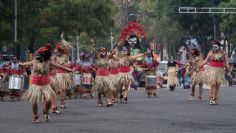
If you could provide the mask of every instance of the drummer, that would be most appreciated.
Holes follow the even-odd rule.
[[[17,57],[13,57],[12,62],[8,70],[8,74],[7,74],[10,78],[13,77],[18,77],[21,81],[22,84],[18,84],[16,88],[11,88],[11,85],[10,84],[14,84],[18,82],[15,80],[19,80],[15,78],[12,79],[15,81],[11,81],[11,79],[9,82],[10,97],[13,101],[15,97],[16,98],[18,99],[16,100],[20,100],[21,94],[20,94],[21,92],[23,82],[23,73],[24,73],[23,69],[19,66],[19,61],[18,63]]]
[[[79,54],[79,59],[77,60],[76,61],[73,67],[73,68],[76,72],[73,77],[74,79],[73,78],[75,86],[74,89],[74,98],[78,98],[77,97],[79,93],[81,97],[81,92],[79,92],[79,88],[81,87],[81,74],[82,76],[81,67],[81,62],[84,62],[85,54],[86,53],[82,52]]]
[[[141,66],[143,69],[143,71],[146,76],[146,85],[145,89],[148,96],[149,97],[153,95],[153,96],[157,96],[156,90],[157,92],[156,76],[156,67],[158,66],[158,62],[154,59],[152,51],[149,49],[147,49],[146,54],[147,55],[143,62]],[[153,82],[149,84],[148,81],[153,81]],[[150,79],[152,76],[153,80]]]
[[[5,87],[6,83],[5,85],[5,80],[4,80],[6,76],[6,66],[3,62],[1,54],[0,56],[0,101],[3,100],[4,97],[8,90],[7,91],[7,87]]]
[[[85,97],[89,96],[93,97],[91,90],[92,86],[92,83],[94,79],[93,78],[92,74],[95,70],[96,72],[96,67],[92,62],[90,59],[90,54],[82,52],[81,54],[80,52],[80,59],[77,64],[76,70],[79,71],[82,76],[81,79],[82,77],[82,85],[80,85],[80,95],[81,97]]]

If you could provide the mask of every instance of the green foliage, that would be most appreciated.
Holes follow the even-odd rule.
[[[18,0],[18,36],[19,42],[24,42],[33,45],[41,45],[47,42],[55,43],[55,42],[59,41],[59,32],[64,31],[67,36],[74,36],[78,35],[83,32],[92,37],[95,36],[101,38],[107,37],[107,34],[110,33],[111,28],[114,24],[113,16],[115,7],[111,0],[61,0]],[[0,21],[1,27],[5,27],[1,32],[7,33],[13,29],[13,19],[5,19]],[[14,2],[7,2],[0,2],[0,7],[4,7],[8,4],[13,3],[9,8],[0,8],[2,14],[11,16],[13,15],[12,10]],[[11,40],[10,38],[4,38],[6,39]]]
[[[139,8],[138,10],[142,12],[142,18],[140,21],[140,23],[144,24],[146,30],[148,35],[148,41],[150,42],[154,42],[160,46],[157,47],[164,47],[168,49],[170,54],[171,52],[174,56],[178,47],[179,47],[180,43],[179,41],[182,36],[183,31],[180,26],[178,19],[178,13],[177,15],[178,5],[175,1],[171,0],[149,0],[146,2],[142,2],[139,4]]]
[[[148,36],[148,42],[154,41],[157,45],[161,44],[168,49],[170,53],[176,53],[176,51],[180,46],[185,44],[186,40],[192,38],[196,38],[198,42],[202,47],[204,52],[206,53],[210,47],[209,43],[212,38],[213,40],[213,18],[217,19],[216,20],[217,36],[221,30],[223,31],[231,43],[236,44],[236,22],[235,24],[236,16],[233,14],[181,14],[177,13],[180,6],[205,7],[236,7],[236,0],[137,0],[133,1],[132,6],[123,4],[119,9],[118,16],[116,13],[119,2],[115,0],[18,0],[18,44],[36,46],[48,42],[53,43],[53,44],[59,41],[59,32],[63,30],[66,34],[67,40],[75,44],[76,36],[79,35],[81,45],[89,45],[89,39],[94,38],[99,46],[105,46],[109,47],[110,39],[110,32],[112,31],[115,38],[114,42],[118,37],[122,27],[130,19],[135,20],[144,25]],[[13,35],[14,21],[13,23],[14,4],[13,0],[4,0],[0,2],[0,43],[8,44],[13,43]],[[139,16],[129,16],[129,14],[139,14]]]
[[[235,39],[236,33],[236,25],[235,21],[236,19],[236,15],[234,14],[225,14],[221,15],[221,17],[220,30],[224,32],[226,36],[230,43],[234,44],[235,46],[236,42],[236,37]],[[229,0],[225,2],[221,2],[220,7],[236,7],[236,0],[230,0],[229,2]]]
[[[12,38],[11,35],[13,23],[11,22],[12,18],[11,13],[12,15],[13,10],[11,9],[12,7],[11,1],[6,0],[4,1],[0,1],[0,43],[2,39],[3,40],[10,40]]]

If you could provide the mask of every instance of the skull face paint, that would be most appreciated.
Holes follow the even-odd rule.
[[[100,52],[100,56],[104,58],[105,57],[107,56],[107,52]]]
[[[215,44],[214,43],[212,47],[213,51],[214,52],[218,52],[220,49],[219,45]]]
[[[100,57],[101,57],[103,58],[107,56],[107,52],[106,48],[102,47],[101,49],[100,47]]]
[[[60,51],[56,50],[55,49],[54,54],[57,56],[61,56],[62,54]]]
[[[88,54],[85,54],[85,60],[88,61],[90,60],[90,54],[86,53]]]
[[[132,32],[128,39],[128,42],[131,47],[135,46],[138,42],[139,42],[138,37],[134,32]]]
[[[84,54],[83,52],[79,54],[79,57],[81,61],[84,61],[85,57],[85,52]]]
[[[129,38],[128,41],[131,46],[134,46],[137,42],[137,37],[131,37],[133,38]]]
[[[122,52],[123,55],[127,55],[129,52],[129,51],[128,47],[123,47]]]

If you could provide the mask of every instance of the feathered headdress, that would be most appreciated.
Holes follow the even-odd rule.
[[[99,51],[102,52],[107,52],[107,49],[104,47],[100,47]]]
[[[213,46],[215,44],[219,46],[221,45],[220,41],[216,39],[214,39],[211,43]]]
[[[61,45],[65,53],[68,54],[71,52],[73,47],[72,46],[70,42],[68,42],[62,38],[61,43]]]
[[[63,53],[64,53],[64,50],[61,44],[57,44],[55,48],[58,52]]]
[[[49,44],[45,44],[46,49],[47,47],[51,52],[53,49],[51,45],[52,44],[47,43]]]
[[[136,22],[130,22],[132,21],[128,22],[128,24],[124,26],[121,32],[119,37],[119,41],[123,41],[127,39],[128,39],[129,36],[133,33],[139,37],[140,39],[140,37],[144,37],[146,40],[147,36],[146,33],[144,29],[144,26]]]
[[[45,52],[49,50],[47,47],[44,46],[42,47],[37,50],[37,53],[41,55],[45,53]]]

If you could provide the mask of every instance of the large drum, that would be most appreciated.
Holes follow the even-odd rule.
[[[146,87],[151,86],[156,86],[156,76],[152,75],[147,75],[146,78]]]
[[[81,85],[81,74],[73,74],[74,85],[75,84],[77,86]]]
[[[90,73],[84,73],[83,76],[82,80],[84,85],[92,85],[92,74]]]
[[[18,90],[23,89],[24,85],[24,78],[22,76],[18,76],[14,75],[12,76],[10,76],[9,81],[9,87],[7,88],[11,89],[15,89]]]

